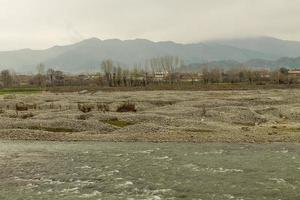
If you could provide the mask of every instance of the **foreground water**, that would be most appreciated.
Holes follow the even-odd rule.
[[[0,145],[0,199],[81,199],[188,199],[237,199],[241,200],[256,199],[300,199],[300,145],[287,144],[255,145],[209,144],[188,144],[166,143],[162,144],[144,143],[62,143],[40,142],[14,142],[2,141]]]

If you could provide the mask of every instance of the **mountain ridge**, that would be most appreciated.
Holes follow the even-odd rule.
[[[150,58],[171,55],[180,57],[186,64],[199,63],[206,63],[223,60],[233,60],[242,63],[253,60],[262,60],[266,63],[266,61],[275,61],[283,57],[296,57],[300,56],[300,42],[282,40],[275,38],[267,37],[228,39],[230,40],[217,40],[186,44],[169,41],[164,41],[154,42],[150,40],[144,39],[123,40],[117,39],[102,40],[94,37],[73,44],[62,46],[55,46],[41,50],[23,49],[12,51],[0,51],[0,69],[8,68],[13,69],[18,72],[34,72],[36,66],[40,63],[44,63],[47,68],[53,68],[69,72],[77,73],[78,72],[99,71],[101,62],[106,59],[111,59],[128,67],[132,66],[135,63],[143,63]]]

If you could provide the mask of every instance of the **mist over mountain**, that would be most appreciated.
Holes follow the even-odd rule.
[[[102,40],[95,38],[88,39],[72,45],[62,46],[57,46],[43,50],[36,50],[26,49],[15,51],[0,52],[0,69],[13,69],[18,72],[23,73],[34,72],[36,67],[40,63],[45,64],[47,68],[53,68],[73,73],[99,71],[101,62],[106,59],[111,59],[128,67],[132,67],[135,63],[143,63],[148,59],[161,56],[170,55],[179,56],[186,64],[199,63],[208,63],[222,61],[228,61],[224,65],[229,66],[238,63],[245,63],[250,66],[261,67],[276,67],[277,65],[288,66],[294,66],[300,64],[300,58],[288,58],[291,57],[300,57],[300,42],[288,41],[267,37],[258,37],[256,38],[251,38],[224,40],[219,40],[190,44],[181,44],[169,41],[163,42],[153,42],[145,39],[127,40],[123,41],[116,39],[106,40]]]

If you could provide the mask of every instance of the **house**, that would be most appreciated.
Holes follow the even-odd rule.
[[[300,78],[300,69],[291,69],[288,71],[288,75],[289,77]]]
[[[47,77],[46,84],[49,85],[53,86],[54,85],[64,85],[65,83],[65,76],[63,72],[61,71],[56,70],[58,71],[56,71],[52,69],[49,69],[47,73]]]
[[[300,80],[300,69],[296,69],[297,68],[293,69],[290,69],[288,72],[288,79],[291,81],[298,82],[299,84]]]
[[[155,72],[154,75],[154,80],[159,81],[165,80],[167,78],[168,74],[168,72],[166,71],[161,71],[159,72]]]
[[[180,81],[189,82],[198,82],[203,80],[203,76],[202,73],[182,73],[180,74],[179,75],[179,79]]]
[[[262,69],[258,70],[252,71],[252,73],[249,78],[252,77],[253,80],[260,81],[270,81],[272,77],[272,72],[270,70],[266,69]]]
[[[259,77],[259,78],[265,80],[269,80],[271,78],[271,74],[270,70],[260,70],[258,71]]]

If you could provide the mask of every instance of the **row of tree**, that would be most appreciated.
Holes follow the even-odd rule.
[[[222,83],[220,82],[232,83],[247,82],[251,84],[251,83],[258,82],[269,82],[281,84],[294,83],[297,81],[294,77],[289,77],[288,74],[288,69],[284,68],[276,69],[271,71],[269,70],[261,70],[250,68],[234,68],[226,70],[219,68],[213,68],[211,69],[206,68],[202,69],[202,78],[204,83]]]
[[[120,85],[129,86],[145,85],[150,83],[154,76],[155,72],[163,72],[168,73],[167,79],[170,83],[174,83],[176,79],[176,74],[179,68],[182,66],[183,62],[176,56],[165,56],[163,57],[159,57],[150,59],[145,62],[144,67],[140,64],[135,64],[133,69],[129,70],[123,67],[119,64],[115,64],[112,60],[106,60],[101,63],[101,68],[104,78],[102,82],[107,84],[109,86],[122,86]]]
[[[224,69],[215,67],[211,68],[206,67],[199,70],[198,73],[190,73],[180,72],[184,65],[184,64],[177,56],[165,56],[150,59],[146,61],[144,65],[136,64],[131,70],[109,59],[102,62],[100,72],[94,75],[91,79],[83,75],[65,75],[62,71],[51,69],[46,70],[46,67],[42,64],[38,64],[36,74],[31,77],[28,84],[42,87],[47,86],[81,85],[86,85],[93,84],[101,86],[118,87],[126,87],[145,86],[149,84],[160,82],[169,83],[167,84],[179,83],[187,80],[184,75],[190,76],[189,82],[199,81],[205,84],[210,83],[219,83],[224,82],[231,83],[246,82],[250,83],[259,82],[269,82],[281,84],[295,82],[295,80],[288,76],[288,69],[282,68],[271,71],[265,70],[259,70],[245,67],[241,68]],[[0,82],[2,87],[12,87],[17,86],[20,84],[16,74],[12,71],[4,70],[0,74]],[[161,72],[164,76],[157,80],[156,73]]]

